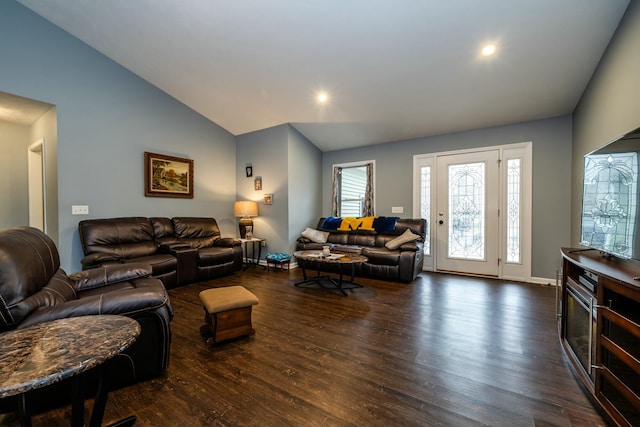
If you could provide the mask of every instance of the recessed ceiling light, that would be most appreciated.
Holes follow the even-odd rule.
[[[321,104],[326,104],[328,101],[328,96],[326,92],[320,92],[317,96],[317,102]]]
[[[496,51],[496,45],[494,44],[488,44],[484,46],[483,47],[481,51],[481,52],[483,56],[489,56],[493,55]]]

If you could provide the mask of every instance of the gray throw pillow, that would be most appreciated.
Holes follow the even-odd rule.
[[[401,246],[402,244],[418,240],[421,238],[420,236],[415,234],[408,228],[404,233],[397,237],[392,240],[388,241],[385,245],[386,248],[390,250],[394,250]]]
[[[309,228],[307,228],[300,234],[304,237],[316,243],[326,243],[327,239],[329,235],[329,232],[326,232],[313,229]]]

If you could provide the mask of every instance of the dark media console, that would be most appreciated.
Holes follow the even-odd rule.
[[[577,377],[608,421],[618,426],[640,426],[640,282],[640,262],[605,256],[595,251],[563,248],[561,252],[563,258],[559,331],[562,346]]]

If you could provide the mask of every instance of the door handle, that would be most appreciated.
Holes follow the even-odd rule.
[[[443,225],[444,221],[443,220],[439,220],[438,223],[441,225]]]

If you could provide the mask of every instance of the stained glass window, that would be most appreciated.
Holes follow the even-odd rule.
[[[421,203],[420,207],[421,211],[421,218],[427,219],[426,234],[424,248],[424,254],[429,256],[431,255],[430,240],[430,202],[431,196],[430,192],[431,186],[431,166],[422,166],[420,169],[421,174],[420,178],[421,186]]]
[[[485,163],[470,163],[468,164],[450,165],[448,172],[449,198],[449,231],[448,256],[452,258],[459,258],[475,260],[483,260],[485,256]]]
[[[520,233],[521,225],[521,160],[517,158],[507,160],[507,193],[506,232],[507,236],[506,247],[506,262],[518,263],[522,260],[520,251],[521,245]]]

